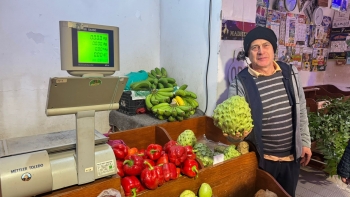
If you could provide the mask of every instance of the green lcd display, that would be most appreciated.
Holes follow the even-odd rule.
[[[77,37],[78,59],[78,63],[97,64],[109,64],[109,34],[107,33],[90,32],[86,31],[78,31],[77,33]]]

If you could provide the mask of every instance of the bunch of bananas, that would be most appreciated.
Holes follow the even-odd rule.
[[[194,114],[196,109],[199,105],[197,101],[196,100],[197,96],[194,92],[186,90],[187,87],[189,87],[185,84],[181,86],[180,87],[175,93],[175,98],[178,105],[185,105],[190,106],[192,107],[192,111],[191,109],[190,113],[192,115]]]
[[[148,79],[146,80],[150,81],[152,90],[153,89],[157,89],[168,88],[177,86],[176,81],[174,78],[168,77],[168,75],[166,69],[162,67],[163,68],[155,68],[155,69],[148,72]]]
[[[161,103],[152,107],[152,111],[158,119],[163,120],[167,120],[170,122],[177,121],[181,121],[190,117],[190,112],[192,109],[192,107],[187,105],[180,106],[175,102],[174,101],[169,104],[170,103]]]
[[[150,111],[152,108],[152,107],[161,103],[169,103],[173,96],[173,88],[163,88],[161,89],[155,90],[155,89],[151,91],[151,94],[147,95],[145,99],[146,108]]]

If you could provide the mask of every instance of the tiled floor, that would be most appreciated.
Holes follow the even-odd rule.
[[[299,180],[296,191],[296,196],[299,197],[350,197],[350,186],[345,185],[341,181],[337,176],[329,177],[323,172],[310,167],[302,167],[299,178]]]

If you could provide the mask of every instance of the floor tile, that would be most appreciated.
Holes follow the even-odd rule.
[[[311,191],[307,191],[300,196],[302,197],[325,197],[318,194]]]

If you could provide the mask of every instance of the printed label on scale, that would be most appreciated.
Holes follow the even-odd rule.
[[[115,167],[113,161],[114,160],[111,160],[102,162],[96,164],[97,170],[98,177],[99,176],[106,174],[115,172]]]

